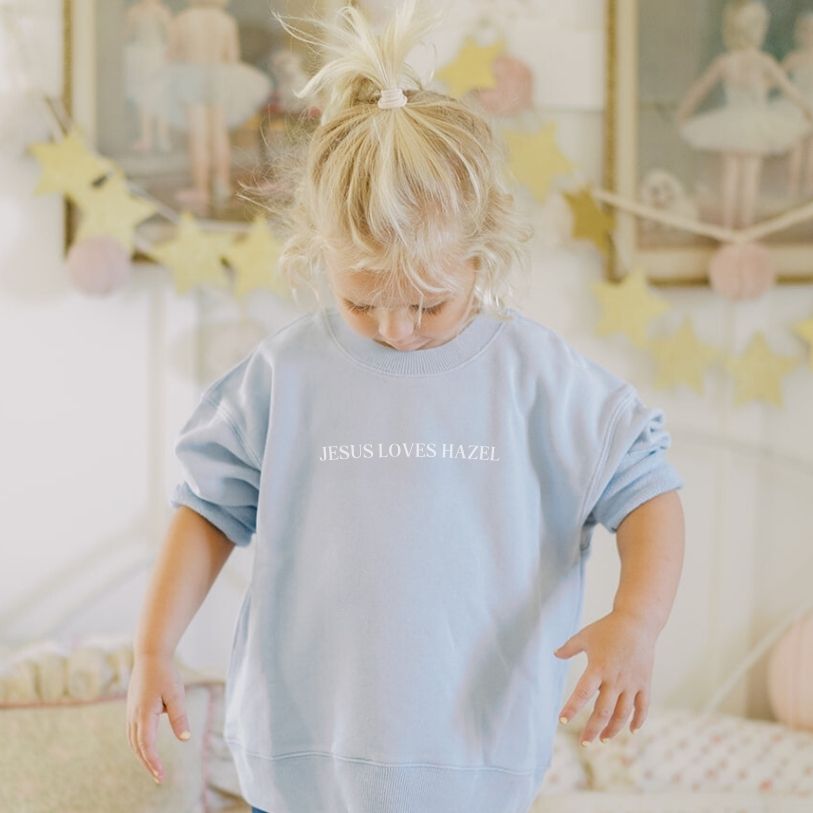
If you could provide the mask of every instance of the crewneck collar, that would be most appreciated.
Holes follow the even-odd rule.
[[[504,321],[482,311],[475,314],[457,335],[445,343],[437,346],[407,351],[403,351],[378,343],[372,339],[361,336],[348,325],[335,304],[322,309],[322,318],[329,334],[344,352],[363,365],[389,374],[406,376],[435,374],[454,369],[473,358],[497,336],[505,325]]]

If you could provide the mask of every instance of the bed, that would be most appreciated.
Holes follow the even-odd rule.
[[[128,639],[95,636],[72,641],[42,640],[5,652],[0,669],[0,809],[25,813],[170,813],[248,813],[231,759],[221,735],[224,689],[223,681],[197,672],[178,659],[185,685],[187,709],[194,737],[185,744],[174,737],[164,719],[159,729],[158,747],[168,776],[161,786],[156,785],[130,751],[125,732],[126,688],[132,663],[132,647]],[[530,813],[638,813],[775,813],[813,811],[813,732],[794,730],[778,722],[748,719],[711,710],[651,708],[645,726],[633,735],[626,729],[604,745],[596,740],[584,749],[577,740],[590,709],[588,705],[572,722],[558,728],[551,765]]]

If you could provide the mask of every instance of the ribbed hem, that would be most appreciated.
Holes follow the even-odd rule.
[[[235,740],[227,739],[240,780],[241,791],[248,804],[275,813],[324,813],[336,811],[352,811],[356,813],[502,813],[527,813],[535,797],[549,763],[532,772],[513,772],[500,768],[472,768],[422,764],[390,765],[329,754],[308,752],[267,758],[246,751]]]
[[[322,318],[327,331],[342,350],[360,364],[392,375],[424,375],[444,372],[455,368],[474,358],[498,335],[505,325],[505,321],[479,311],[454,338],[439,346],[403,352],[357,334],[345,321],[335,304],[321,309]]]

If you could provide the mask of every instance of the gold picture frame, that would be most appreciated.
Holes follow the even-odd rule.
[[[230,14],[237,24],[240,40],[239,71],[266,76],[268,95],[258,92],[243,125],[228,124],[232,161],[230,170],[233,188],[225,204],[196,208],[176,194],[190,183],[187,124],[170,130],[171,150],[161,151],[156,144],[148,154],[136,153],[133,146],[139,132],[137,110],[127,95],[127,36],[123,20],[135,0],[62,0],[63,34],[63,63],[62,102],[68,121],[76,125],[87,140],[88,146],[114,161],[142,194],[159,203],[163,212],[177,216],[187,210],[206,226],[237,232],[246,231],[259,209],[255,202],[263,196],[259,188],[250,202],[240,195],[244,182],[250,191],[274,180],[269,139],[286,139],[296,130],[306,130],[318,125],[318,111],[310,103],[294,101],[283,79],[308,77],[312,55],[304,45],[293,38],[274,21],[269,4],[235,5]],[[158,215],[138,227],[147,244],[170,238],[175,228],[171,218]],[[64,235],[65,252],[74,241],[80,214],[76,205],[65,198]],[[284,15],[297,12],[297,0],[279,0],[278,10]],[[308,12],[327,11],[332,0],[311,0],[307,5]],[[186,7],[186,0],[163,0],[164,5],[175,15]],[[143,252],[137,251],[132,259],[137,262],[152,262]],[[117,31],[113,45],[100,32]],[[176,105],[172,112],[175,120],[184,116]],[[129,127],[120,123],[126,117]],[[98,115],[104,109],[109,115]]]
[[[606,0],[606,94],[603,179],[605,189],[622,199],[639,204],[643,202],[640,193],[642,155],[646,154],[648,132],[641,121],[656,121],[665,133],[678,97],[668,96],[668,103],[653,112],[654,103],[642,102],[639,85],[642,67],[639,63],[639,46],[645,25],[668,26],[670,21],[653,3],[666,3],[672,0]],[[607,276],[612,280],[620,279],[636,264],[645,268],[651,285],[686,286],[708,285],[708,264],[722,243],[709,237],[699,237],[675,228],[660,233],[671,235],[659,244],[657,235],[643,238],[645,220],[619,206],[614,209],[615,222],[614,245],[607,264]],[[813,283],[813,221],[812,217],[807,223],[795,226],[797,234],[808,232],[802,237],[794,237],[788,229],[771,235],[762,242],[771,250],[778,271],[776,281],[781,284]],[[680,13],[695,26],[709,26],[707,41],[713,42],[715,35],[710,26],[719,26],[719,3],[711,0],[686,0],[679,4],[671,3],[670,14]],[[676,74],[682,78],[698,71],[689,56],[679,70],[671,72],[666,54],[660,67],[661,75],[673,79]],[[798,202],[794,205],[768,206],[756,217],[759,224],[800,206]],[[783,171],[782,157],[765,160],[766,174],[769,167],[773,178],[780,178]],[[771,44],[777,52],[785,50],[787,42],[775,37]],[[718,226],[717,222],[701,213],[692,220]],[[693,153],[691,160],[710,162],[715,158]],[[678,177],[667,162],[665,170]],[[678,33],[672,32],[676,42],[683,40]],[[711,200],[716,190],[712,189],[706,193]],[[651,70],[645,80],[652,86]],[[684,145],[686,152],[692,153],[691,147]],[[700,14],[704,6],[708,9],[705,15]],[[706,168],[710,163],[697,164]]]
[[[62,0],[63,36],[62,102],[68,116],[73,116],[74,70],[74,51],[73,46],[74,34],[73,21],[74,17],[73,0]],[[75,235],[78,221],[78,210],[66,195],[64,199],[64,218],[63,253],[67,253]]]

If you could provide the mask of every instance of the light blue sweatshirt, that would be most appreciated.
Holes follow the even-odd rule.
[[[261,341],[249,355],[207,388],[179,436],[175,450],[184,473],[169,502],[193,508],[238,545],[255,544],[252,577],[237,619],[226,681],[224,730],[247,802],[272,813],[527,813],[550,761],[568,662],[552,653],[580,628],[584,568],[596,522],[613,532],[629,512],[658,494],[683,487],[683,480],[665,456],[670,443],[662,411],[644,406],[634,387],[573,349],[558,333],[511,308],[508,321],[480,312],[451,342],[421,350],[399,351],[354,333],[334,305],[303,316]]]

